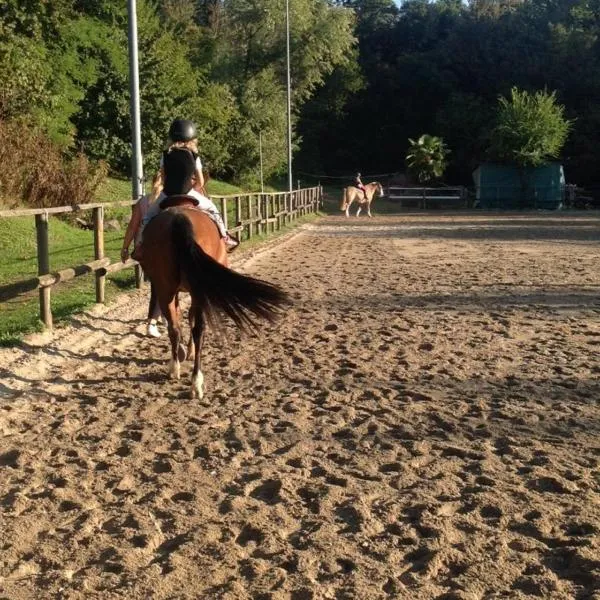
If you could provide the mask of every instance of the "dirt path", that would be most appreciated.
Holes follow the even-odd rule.
[[[536,216],[506,217],[425,215],[354,220],[326,218],[272,248],[237,262],[237,268],[278,283],[291,292],[296,304],[276,327],[266,326],[259,338],[243,339],[229,327],[226,340],[209,336],[203,367],[207,395],[201,403],[188,400],[189,379],[176,383],[166,380],[167,341],[143,337],[144,294],[133,294],[115,305],[78,318],[47,346],[0,351],[0,598],[255,599],[259,600],[382,599],[600,598],[600,216]]]

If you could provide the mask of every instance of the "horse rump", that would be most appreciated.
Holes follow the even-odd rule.
[[[184,214],[178,214],[173,218],[172,231],[172,240],[176,261],[180,265],[181,273],[187,282],[196,305],[211,324],[218,323],[215,313],[220,311],[230,317],[238,328],[247,331],[256,331],[256,326],[254,318],[258,317],[272,322],[281,314],[283,306],[291,303],[288,295],[277,286],[261,280],[238,273],[222,265],[206,253],[195,241],[192,224]]]

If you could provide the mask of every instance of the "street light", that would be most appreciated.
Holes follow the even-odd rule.
[[[286,45],[287,67],[287,134],[288,156],[288,191],[292,192],[292,154],[291,137],[292,133],[291,120],[291,94],[290,71],[290,38],[289,15],[289,0],[286,0]]]
[[[128,25],[129,59],[130,95],[131,128],[132,132],[132,198],[137,199],[141,197],[143,192],[143,169],[141,149],[139,84],[138,56],[137,27],[136,0],[128,0]]]
[[[262,143],[262,133],[263,132],[259,131],[259,149],[260,171],[260,177],[261,189],[261,193],[264,193],[263,170],[263,164]]]

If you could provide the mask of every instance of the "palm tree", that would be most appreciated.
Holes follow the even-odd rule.
[[[441,178],[447,165],[446,158],[449,152],[441,138],[425,134],[417,140],[409,139],[410,145],[406,160],[409,168],[417,177],[418,181],[425,182]]]

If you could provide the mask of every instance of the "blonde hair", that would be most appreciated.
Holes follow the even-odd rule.
[[[162,174],[160,168],[155,175],[152,181],[152,186],[151,191],[149,195],[149,204],[153,204],[157,199],[162,191],[163,187]]]
[[[182,142],[184,141],[178,141],[174,142],[170,139],[168,139],[167,146],[167,152],[173,149],[180,148],[184,148],[190,150],[198,155],[198,142],[197,137],[193,139],[188,141]]]

